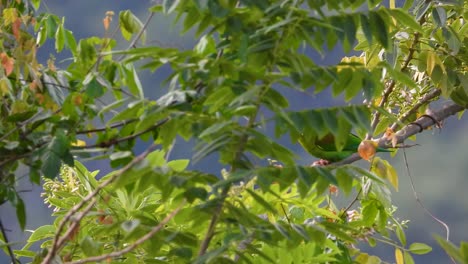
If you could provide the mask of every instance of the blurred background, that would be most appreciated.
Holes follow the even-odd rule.
[[[442,220],[450,227],[450,240],[457,245],[462,240],[468,241],[468,192],[464,190],[468,185],[468,121],[466,117],[451,117],[445,121],[442,129],[427,130],[417,136],[418,146],[406,150],[410,169],[418,195],[425,207]],[[115,11],[115,16],[110,28],[118,27],[118,12],[129,9],[143,22],[149,14],[147,10],[154,3],[148,0],[139,1],[107,0],[102,1],[88,0],[73,1],[69,0],[44,0],[41,9],[65,18],[65,27],[73,31],[76,39],[105,35],[102,20],[105,16],[106,11]],[[397,215],[400,219],[410,220],[409,227],[406,232],[408,244],[415,242],[422,242],[433,246],[433,251],[426,255],[414,256],[416,263],[450,263],[448,258],[432,237],[435,233],[445,238],[446,234],[445,228],[427,215],[415,199],[404,164],[403,154],[401,150],[394,158],[387,157],[398,172],[400,183],[400,191],[393,194],[394,204],[398,206]],[[157,14],[152,20],[147,33],[147,42],[166,47],[175,47],[181,49],[191,49],[197,41],[190,32],[184,35],[179,34],[180,26],[172,24],[173,19]],[[20,184],[17,190],[24,190],[22,196],[26,203],[27,217],[27,230],[33,230],[40,226],[52,223],[51,211],[43,202],[40,196],[41,188],[28,183],[27,171],[19,172]],[[340,98],[333,98],[326,91],[315,96],[311,90],[307,95],[289,90],[284,90],[294,110],[315,107],[322,107],[345,104]],[[15,210],[3,203],[0,207],[0,217],[6,229],[9,240],[15,244],[14,249],[19,249],[25,244],[30,232],[21,233],[17,224]],[[156,85],[163,82],[170,71],[170,67],[164,67],[155,72],[141,71],[140,76],[147,97],[154,99],[165,93],[167,87]],[[55,54],[53,41],[48,41],[45,46],[38,50],[38,56],[44,65],[51,55],[56,58],[56,67],[65,68],[70,55],[65,52],[59,55]],[[193,143],[178,140],[171,155],[172,159],[191,159]],[[297,144],[291,143],[288,138],[280,138],[280,142],[300,156],[298,163],[309,164],[316,159],[311,157]],[[195,164],[190,164],[191,168],[218,174],[222,167],[212,165],[217,163],[217,157],[211,156]],[[394,247],[381,245],[375,248],[367,249],[369,253],[377,255],[390,264],[394,262]],[[313,57],[317,63],[328,64],[337,64],[344,55],[342,48],[338,47],[322,57]],[[90,171],[99,170],[101,176],[111,171],[107,160],[89,162],[85,164]],[[9,263],[9,258],[0,250],[0,263]],[[138,153],[147,146],[148,142],[138,142],[136,146]],[[119,33],[116,37],[121,44],[120,48],[126,48],[127,43],[121,38]],[[444,105],[442,100],[437,106]],[[369,166],[362,162],[362,166]]]

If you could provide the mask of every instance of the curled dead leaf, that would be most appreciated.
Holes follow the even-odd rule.
[[[398,138],[397,138],[395,133],[392,128],[387,128],[385,134],[384,133],[385,138],[386,138],[390,140],[393,148],[395,148],[398,143]]]

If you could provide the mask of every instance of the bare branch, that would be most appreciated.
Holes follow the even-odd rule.
[[[422,116],[414,122],[407,125],[397,132],[395,135],[397,138],[397,143],[402,143],[409,137],[416,134],[421,132],[421,128],[425,129],[435,124],[434,120],[426,116]],[[437,111],[434,111],[431,115],[435,120],[439,122],[461,111],[465,110],[465,108],[461,106],[454,103],[449,104]],[[356,153],[341,161],[330,164],[336,166],[340,165],[349,164],[361,159],[361,157]],[[379,147],[386,148],[391,148],[391,140],[383,136],[377,140]]]
[[[49,250],[48,253],[42,262],[42,264],[47,264],[51,262],[51,261],[57,253],[63,246],[70,236],[74,227],[76,227],[81,220],[94,205],[96,201],[95,198],[101,190],[112,183],[124,173],[141,161],[157,147],[154,143],[146,150],[138,156],[136,157],[124,167],[116,172],[108,179],[97,186],[95,190],[91,193],[85,197],[84,197],[82,201],[77,204],[71,209],[68,212],[63,218],[58,227],[53,241],[52,246]],[[61,234],[67,222],[71,220],[74,216],[75,218],[72,224],[65,234],[62,237]],[[75,215],[84,205],[89,202],[89,203],[80,215]]]
[[[71,262],[65,262],[71,264],[79,264],[93,262],[98,262],[118,257],[130,252],[153,236],[165,226],[180,210],[184,206],[185,202],[184,200],[178,207],[169,214],[156,226],[152,228],[150,232],[141,237],[130,245],[126,247],[121,250],[102,255],[98,256],[91,257]]]

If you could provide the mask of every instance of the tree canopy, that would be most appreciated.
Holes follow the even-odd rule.
[[[0,95],[0,204],[9,203],[15,207],[19,224],[24,229],[26,221],[25,203],[17,189],[18,169],[27,167],[30,182],[44,187],[44,201],[54,208],[55,221],[34,231],[22,249],[13,250],[4,232],[0,236],[0,245],[16,264],[21,257],[36,263],[83,263],[100,261],[130,263],[379,263],[386,261],[361,249],[363,245],[389,244],[394,247],[395,263],[414,263],[412,255],[430,253],[431,247],[422,243],[407,243],[405,229],[408,223],[395,217],[391,191],[399,189],[398,176],[390,161],[375,154],[375,150],[396,152],[411,146],[407,139],[433,126],[439,127],[444,119],[463,112],[468,105],[468,33],[468,4],[461,0],[407,1],[400,7],[394,1],[362,0],[284,0],[155,1],[148,8],[148,19],[141,19],[129,10],[103,14],[102,35],[79,39],[68,29],[65,18],[40,10],[41,1],[2,0],[0,24]],[[154,16],[164,16],[181,25],[181,33],[194,32],[197,43],[190,49],[164,46],[150,42],[147,27]],[[283,145],[278,138],[304,142],[305,146],[350,153],[326,165],[302,166],[297,161],[298,155]],[[321,94],[326,91],[343,100],[343,105],[319,108],[313,100],[307,108],[297,109],[287,95],[291,91],[303,94]],[[157,99],[149,99],[140,80],[140,71],[144,69],[155,72],[170,68],[170,75],[158,85],[165,93]],[[463,241],[460,247],[437,235],[436,239],[454,262],[468,263],[468,248]],[[46,41],[53,41],[56,52],[70,56],[65,68],[57,67],[53,58],[41,63],[37,57]],[[182,140],[195,142],[186,159],[172,159],[170,154],[175,142]],[[103,176],[87,169],[86,160],[105,159],[115,170]],[[330,52],[337,47],[349,54],[336,64],[324,65],[314,59]],[[224,168],[214,173],[209,169],[192,169],[189,165],[209,157],[215,157]],[[350,132],[357,135],[359,146],[349,150]],[[345,208],[338,207],[335,200],[344,198],[350,202]],[[365,168],[352,164],[360,158],[369,161]],[[134,146],[139,139],[148,147],[140,152]],[[442,98],[448,101],[442,106],[428,107]],[[330,137],[334,139],[325,146],[316,143]],[[43,249],[39,253],[30,249],[37,243]],[[119,35],[126,41],[126,49],[118,42]]]

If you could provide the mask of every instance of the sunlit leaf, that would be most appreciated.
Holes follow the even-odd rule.
[[[423,243],[412,243],[409,247],[409,251],[411,251],[411,253],[420,255],[425,254],[426,254],[432,251],[432,247],[429,246]]]
[[[396,264],[402,264],[406,263],[404,261],[403,253],[400,248],[395,248],[395,258]]]

